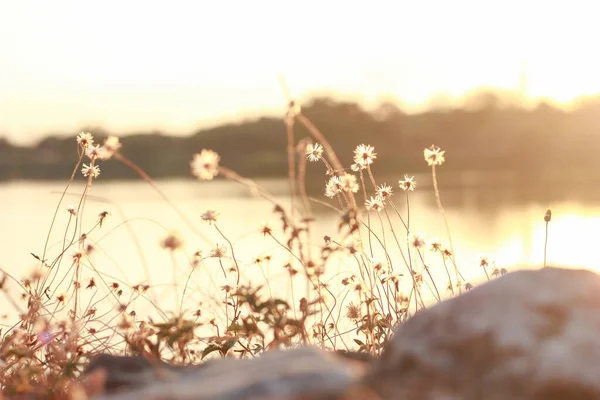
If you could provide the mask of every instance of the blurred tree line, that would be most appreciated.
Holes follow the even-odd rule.
[[[377,174],[400,175],[425,171],[427,166],[423,158],[423,149],[434,143],[446,151],[445,170],[514,170],[533,177],[541,171],[584,172],[595,174],[600,164],[600,159],[596,154],[600,141],[598,135],[600,120],[600,97],[581,98],[574,108],[568,112],[545,103],[526,108],[507,101],[497,94],[484,92],[472,97],[461,106],[438,106],[417,114],[407,114],[392,103],[383,103],[375,110],[367,111],[356,103],[338,101],[326,97],[315,98],[303,106],[302,111],[327,137],[345,166],[350,166],[354,148],[361,143],[374,145],[378,155],[374,168]],[[193,154],[206,147],[220,153],[222,164],[248,177],[287,177],[286,133],[283,118],[262,118],[257,120],[200,130],[188,137],[177,137],[154,132],[120,136],[123,143],[122,153],[135,162],[153,178],[190,177],[189,163]],[[69,177],[78,157],[74,134],[68,137],[48,136],[32,147],[15,146],[5,139],[0,138],[0,180],[29,179],[64,179]],[[102,180],[138,178],[135,173],[117,161],[101,162]],[[297,123],[295,133],[296,141],[310,135]],[[110,133],[99,130],[91,130],[99,144]],[[310,170],[322,180],[323,165],[310,165]]]

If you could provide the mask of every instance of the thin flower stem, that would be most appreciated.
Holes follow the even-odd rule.
[[[229,245],[231,250],[232,256],[232,258],[236,267],[237,275],[236,285],[239,285],[240,279],[240,269],[235,254],[234,247],[232,243],[224,234],[219,228],[216,223],[214,224],[215,228],[218,232]]]
[[[306,116],[300,113],[295,117],[323,147],[331,162],[335,170],[339,171],[343,171],[344,169],[337,156],[335,152],[329,143],[324,136],[320,131]],[[351,208],[356,208],[356,201],[354,197],[353,193],[349,193],[350,202]]]
[[[545,224],[545,234],[544,249],[543,262],[543,266],[546,267],[547,255],[547,249],[548,237],[548,233],[549,221],[546,221]]]
[[[392,224],[391,219],[388,214],[388,219],[391,231],[394,238],[397,246],[401,254],[405,264],[411,277],[413,281],[413,285],[415,288],[417,293],[421,299],[421,303],[424,308],[424,303],[421,291],[418,288],[416,280],[414,276],[414,271],[412,265],[412,257],[409,250],[408,255],[408,261],[407,261]],[[399,212],[394,203],[390,201],[392,207],[398,216],[401,220],[407,230],[407,238],[408,236],[408,228],[401,216]],[[417,296],[415,296],[415,304],[417,301]],[[387,215],[387,207],[384,210]],[[407,248],[410,248],[407,242]]]
[[[181,311],[181,307],[183,306],[183,302],[179,303],[179,301],[177,293],[177,269],[178,269],[174,251],[169,251],[172,265],[172,281],[174,293],[174,297],[175,305],[174,311],[180,308],[180,313]]]
[[[459,280],[459,270],[455,258],[455,253],[454,249],[451,235],[449,225],[446,214],[442,205],[437,180],[435,164],[430,167],[432,167],[432,178],[434,187],[434,191],[437,205],[444,219],[446,229],[451,252],[452,253],[451,258],[454,268],[455,272],[455,276],[457,283]],[[459,293],[463,291],[459,288]]]
[[[305,216],[306,230],[305,232],[307,243],[311,243],[311,222],[313,222],[312,212],[310,202],[306,190],[306,167],[307,161],[305,157],[299,157],[298,176],[298,187],[301,199],[302,199],[304,208]],[[311,247],[307,245],[307,254],[308,260],[312,260],[312,254]]]
[[[374,190],[377,190],[377,187],[376,182],[373,175],[372,171],[370,167],[370,165],[367,166],[367,170],[370,180],[370,181],[372,185]]]
[[[60,198],[56,209],[55,210],[49,231],[47,235],[41,259],[42,265],[44,262],[51,233],[61,204],[65,196],[68,189],[73,181],[76,174],[83,159],[85,152],[79,147],[80,151],[81,150],[78,161],[74,169]]]
[[[487,271],[487,268],[484,266],[483,268],[488,281],[490,281],[490,277]]]
[[[226,326],[229,326],[229,308],[227,302],[228,304],[227,298],[228,300],[228,293],[226,289],[225,292],[225,303],[224,301],[225,307],[225,312],[226,322]],[[227,279],[227,275],[224,267],[222,261],[222,260],[219,256],[219,263],[225,279]]]
[[[296,209],[295,210],[296,195],[297,197],[296,190],[297,185],[296,176],[295,162],[294,139],[294,135],[293,122],[291,119],[290,122],[286,123],[287,143],[288,167],[288,179],[290,191],[291,201],[291,213],[292,219],[295,219]]]
[[[94,168],[96,159],[92,157],[90,164],[90,172],[89,172],[86,186],[78,210],[79,232],[78,252],[81,256],[84,252],[84,242],[82,233],[83,227],[83,215],[87,198],[87,194],[92,185],[92,181],[95,175],[91,171],[92,168]],[[75,298],[72,319],[74,322],[77,318],[80,290],[80,266],[81,257],[77,258],[75,273]]]
[[[374,255],[372,244],[371,231],[371,227],[370,214],[367,210],[367,220],[368,236],[368,240],[370,255],[370,257],[373,257]],[[364,200],[365,204],[367,200],[367,196],[364,178],[362,171],[362,170],[359,173]]]
[[[407,235],[409,230],[410,232],[410,206],[409,197],[409,193],[407,190],[406,195],[407,214],[407,223],[406,221]]]
[[[451,275],[446,262],[445,258],[441,252],[440,251],[440,256],[441,256],[445,271],[446,271],[448,279],[449,279],[452,296],[455,296],[454,285],[452,281]]]
[[[154,182],[151,177],[144,172],[139,166],[129,159],[118,152],[114,152],[114,157],[129,167],[134,171],[156,191],[161,197],[179,216],[193,232],[194,232],[207,243],[212,244],[211,240],[206,237],[203,233],[199,231],[196,227],[183,213],[179,208],[175,206],[175,205]]]
[[[406,260],[406,258],[396,235],[391,221],[388,216],[388,220],[392,234],[396,242],[398,248],[404,261],[404,263],[408,270],[408,272],[411,277],[413,281],[413,286],[418,287],[412,269],[409,268],[409,264]],[[390,264],[390,268],[393,272],[392,262],[388,252],[384,247],[385,254],[387,259]],[[419,290],[417,290],[421,298],[421,302],[423,307],[425,306],[422,297]],[[365,223],[361,221],[361,222],[369,231],[370,229]],[[378,239],[376,235],[374,235],[376,239]],[[385,209],[384,207],[384,211],[387,212]]]
[[[437,299],[439,303],[441,300],[441,296],[434,279],[430,271],[428,266],[426,264],[422,253],[417,247],[417,252],[420,258],[424,268],[428,275],[432,283],[435,290],[435,294],[437,295]]]

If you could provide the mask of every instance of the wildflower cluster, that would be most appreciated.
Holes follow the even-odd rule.
[[[100,174],[100,167],[94,163],[99,160],[107,160],[113,157],[118,152],[122,145],[120,142],[118,137],[114,136],[110,136],[106,138],[102,146],[94,144],[94,139],[92,134],[88,132],[81,132],[77,137],[76,141],[85,154],[90,160],[89,164],[83,164],[81,172],[86,177],[97,178]]]
[[[90,356],[100,351],[137,355],[167,362],[197,364],[210,357],[253,357],[268,349],[310,344],[336,349],[342,346],[378,356],[395,327],[432,303],[472,288],[457,267],[448,228],[447,247],[438,239],[429,239],[415,228],[419,221],[410,221],[410,194],[416,187],[414,176],[404,175],[396,188],[377,181],[373,166],[378,157],[373,145],[361,144],[354,149],[350,168],[343,167],[323,134],[291,103],[286,119],[290,147],[297,152],[288,153],[291,201],[289,208],[253,181],[223,166],[218,152],[202,148],[189,162],[191,174],[200,180],[212,180],[217,176],[237,182],[273,204],[274,223],[265,221],[251,234],[268,244],[268,249],[257,254],[239,254],[238,241],[230,238],[221,224],[221,213],[210,207],[189,220],[167,198],[147,174],[120,153],[121,142],[113,135],[97,146],[91,133],[81,132],[77,137],[80,159],[75,168],[91,181],[101,173],[97,163],[113,157],[131,168],[150,184],[205,243],[205,248],[189,250],[196,242],[167,227],[166,234],[152,244],[163,249],[162,256],[170,260],[175,308],[163,310],[163,301],[157,301],[150,274],[134,285],[118,282],[95,263],[101,244],[91,237],[109,215],[105,210],[91,229],[85,230],[81,223],[88,186],[77,206],[67,205],[68,221],[56,258],[47,257],[48,246],[40,257],[32,254],[39,263],[36,272],[18,284],[27,307],[3,337],[0,352],[0,384],[10,397],[34,393],[41,382],[47,388],[38,393],[44,399],[58,393],[64,398],[77,398],[73,393],[64,393],[80,375]],[[334,202],[315,201],[339,212],[339,223],[326,233],[320,245],[314,243],[314,216],[304,182],[306,162],[323,162],[327,178],[324,194]],[[423,151],[425,160],[431,168],[436,201],[446,222],[434,171],[445,162],[445,152],[433,145]],[[490,280],[508,272],[483,256],[478,263]],[[302,124],[313,137],[292,144],[295,123]],[[406,209],[393,203],[394,190],[405,191]],[[155,316],[143,315],[138,299],[155,307]],[[364,213],[354,197],[361,190],[366,211],[385,211],[377,214]],[[274,285],[274,274],[288,280],[288,285]],[[7,293],[5,276],[0,281],[0,291]],[[279,286],[287,288],[284,297],[275,293]],[[65,258],[70,267],[60,269]]]

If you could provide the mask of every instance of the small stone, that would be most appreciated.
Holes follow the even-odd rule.
[[[255,359],[223,359],[211,361],[202,367],[178,368],[166,367],[169,374],[159,374],[144,361],[136,360],[125,361],[134,365],[143,384],[137,383],[114,393],[92,398],[96,400],[157,400],[161,399],[180,400],[297,400],[336,400],[355,399],[348,390],[356,390],[356,393],[373,393],[368,388],[353,387],[363,375],[364,368],[357,367],[356,362],[349,362],[342,356],[307,346],[289,350],[270,350]],[[165,368],[165,364],[158,368]]]

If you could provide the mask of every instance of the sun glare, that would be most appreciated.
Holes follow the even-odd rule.
[[[600,263],[593,261],[598,259],[597,252],[597,232],[600,225],[600,218],[582,214],[571,213],[563,215],[555,212],[549,225],[548,244],[548,265],[557,266],[582,267],[600,271]],[[531,237],[535,238],[531,246],[532,258],[538,263],[544,248],[545,227],[542,221],[538,226]],[[593,215],[599,215],[600,211],[596,210]]]
[[[466,0],[449,3],[404,1],[355,6],[340,1],[322,2],[308,1],[297,7],[268,1],[250,5],[241,2],[193,3],[167,7],[147,2],[31,2],[13,2],[0,6],[0,112],[1,130],[15,140],[54,130],[78,129],[87,124],[118,130],[149,128],[184,131],[196,128],[203,122],[213,123],[219,119],[279,112],[285,101],[277,76],[282,72],[294,94],[303,98],[318,92],[348,97],[372,104],[383,98],[398,99],[407,110],[418,110],[439,94],[455,99],[481,86],[512,90],[528,98],[546,97],[565,104],[578,96],[600,92],[600,61],[586,43],[599,34],[593,3],[561,1],[538,8],[536,2],[506,1],[489,4]],[[92,29],[88,21],[101,20],[111,29]],[[567,5],[574,15],[564,12]]]

